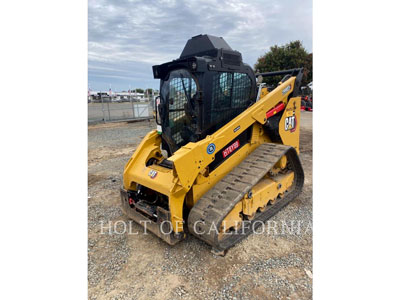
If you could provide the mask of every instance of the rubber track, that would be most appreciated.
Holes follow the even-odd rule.
[[[268,143],[261,145],[202,197],[191,210],[188,219],[188,226],[190,233],[212,246],[215,251],[223,251],[235,245],[241,240],[252,233],[253,225],[255,229],[268,219],[274,215],[282,208],[300,194],[304,181],[304,173],[296,151],[293,147],[277,144]],[[222,239],[218,240],[218,234],[215,229],[219,229],[222,222],[227,215],[234,207],[255,184],[266,175],[271,168],[276,164],[283,155],[287,156],[289,168],[294,171],[295,176],[294,181],[294,186],[282,199],[278,199],[275,203],[263,212],[258,212],[253,220],[245,226],[245,230],[240,229],[237,233],[233,233]],[[195,227],[198,233],[204,234],[196,234]]]

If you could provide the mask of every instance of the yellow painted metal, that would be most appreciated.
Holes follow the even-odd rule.
[[[287,104],[294,110],[292,98],[288,103],[288,97],[294,89],[295,77],[291,77],[272,91],[265,95],[258,101],[213,134],[195,143],[189,143],[177,150],[168,160],[173,162],[173,170],[156,165],[146,166],[146,162],[151,158],[161,159],[160,149],[161,139],[155,129],[146,135],[124,168],[123,182],[124,188],[128,190],[135,190],[137,184],[143,185],[164,195],[168,196],[172,224],[174,232],[183,232],[183,209],[186,195],[190,199],[188,204],[194,205],[200,197],[220,180],[262,143],[271,142],[261,126],[267,122],[266,113],[280,102]],[[253,134],[250,143],[244,145],[213,171],[208,174],[208,166],[215,158],[215,154],[223,148],[236,137],[253,125]],[[284,144],[296,145],[298,151],[298,134],[282,139]],[[216,146],[213,154],[207,154],[207,148],[212,142]],[[154,171],[158,172],[155,177],[150,176]],[[300,109],[300,102],[295,104]],[[297,136],[297,143],[293,137]]]
[[[228,231],[232,228],[237,229],[241,226],[242,220],[241,214],[242,210],[242,206],[243,206],[241,201],[239,201],[231,211],[225,218],[223,221],[219,230],[222,234]]]
[[[155,166],[147,167],[146,162],[151,158],[157,158],[156,153],[160,153],[161,138],[157,133],[155,129],[146,135],[128,162],[125,166],[123,176],[123,184],[125,189],[131,190],[135,190],[137,183],[150,188],[165,195],[169,195],[175,184],[175,178],[173,174],[173,170],[168,169],[157,166],[157,175],[154,179],[149,175],[150,171],[155,169]]]
[[[287,163],[287,157],[284,155],[272,168],[270,171],[270,173],[275,175],[279,173],[278,172],[285,168]]]
[[[285,174],[279,174],[271,178],[266,177],[262,179],[254,186],[252,190],[252,195],[250,199],[247,195],[242,199],[243,207],[243,214],[250,216],[254,216],[258,209],[265,209],[270,201],[274,202],[276,198],[290,188],[293,183],[294,178],[294,174],[292,171]]]
[[[281,169],[284,169],[286,167],[287,163],[287,159],[286,155],[282,156],[281,158],[276,165],[278,167]]]
[[[299,146],[300,128],[299,123],[300,125],[300,119],[301,97],[294,97],[296,98],[291,98],[286,107],[284,111],[283,116],[279,124],[279,133],[284,144],[289,145],[295,148],[299,154]]]
[[[267,88],[265,87],[263,87],[261,91],[260,98],[262,98],[268,94],[269,92]]]

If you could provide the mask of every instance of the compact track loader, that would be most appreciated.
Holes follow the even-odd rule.
[[[211,245],[213,252],[222,255],[301,193],[304,180],[304,174],[299,158],[300,85],[302,77],[302,68],[261,74],[258,79],[262,76],[284,76],[278,86],[270,92],[259,82],[258,89],[256,75],[250,66],[243,63],[241,53],[233,50],[222,38],[208,35],[200,35],[190,38],[178,59],[153,67],[154,78],[160,79],[160,96],[155,102],[157,128],[146,135],[126,165],[123,174],[123,186],[121,190],[122,207],[125,214],[173,246],[189,233]]]

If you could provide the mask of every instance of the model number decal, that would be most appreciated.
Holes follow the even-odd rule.
[[[229,146],[222,152],[223,158],[225,158],[234,151],[239,148],[240,144],[239,140],[237,140]]]
[[[296,117],[297,116],[293,115],[285,118],[285,131],[295,132],[297,123]]]
[[[240,125],[238,126],[235,128],[234,128],[233,132],[237,132],[240,128]]]

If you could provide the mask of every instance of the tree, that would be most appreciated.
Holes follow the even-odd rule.
[[[153,89],[149,88],[147,90],[146,88],[146,92],[148,95],[152,94]]]
[[[301,42],[297,40],[298,41],[292,41],[282,46],[275,45],[271,47],[269,51],[264,54],[263,56],[259,57],[255,65],[256,72],[269,72],[290,69],[304,67],[304,76],[303,74],[302,86],[312,81],[312,53],[308,53],[303,46]],[[266,77],[263,81],[269,85],[276,85],[282,78],[282,76],[274,76],[272,77]]]
[[[144,93],[144,90],[140,88],[137,88],[136,91],[138,93]]]

